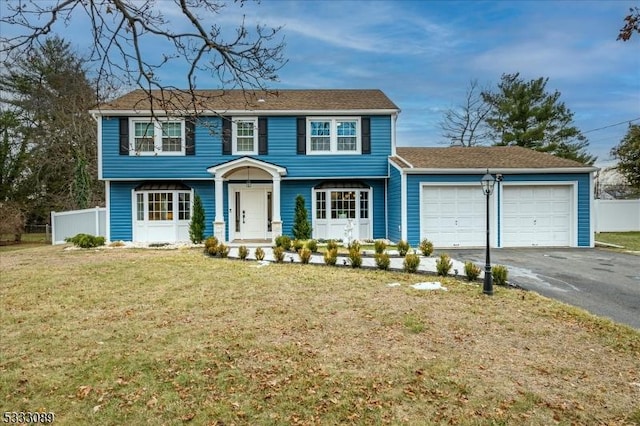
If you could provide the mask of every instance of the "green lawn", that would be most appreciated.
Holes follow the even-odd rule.
[[[640,251],[640,232],[609,232],[607,233],[597,233],[595,236],[596,241],[623,246],[627,250],[636,251]]]
[[[185,424],[206,425],[460,424],[464,425],[633,424],[640,422],[640,333],[532,293],[498,287],[493,297],[483,296],[479,285],[444,278],[445,291],[416,291],[409,285],[436,277],[393,272],[295,264],[269,264],[205,257],[200,250],[137,250],[129,249],[71,250],[52,246],[0,253],[0,411],[54,411],[57,425]]]

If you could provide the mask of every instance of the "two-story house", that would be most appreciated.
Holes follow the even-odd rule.
[[[518,147],[438,148],[396,148],[396,121],[400,110],[381,90],[280,90],[276,92],[199,91],[195,102],[172,93],[166,105],[152,104],[144,92],[138,89],[91,111],[98,122],[99,178],[106,182],[107,238],[112,241],[172,242],[187,241],[195,193],[201,197],[205,211],[206,235],[214,235],[222,241],[271,241],[280,234],[291,235],[297,194],[304,196],[315,239],[343,239],[348,228],[353,239],[406,239],[414,246],[427,237],[438,247],[464,247],[483,246],[485,235],[485,200],[478,183],[487,170],[500,178],[491,201],[491,238],[493,246],[593,246],[593,167]]]
[[[197,106],[198,116],[164,110],[158,105],[153,111],[145,92],[136,90],[92,111],[98,122],[99,156],[99,176],[106,184],[108,239],[153,242],[189,241],[188,230],[194,193],[199,194],[203,202],[207,224],[206,235],[216,235],[221,241],[248,240],[270,240],[281,234],[292,234],[295,196],[305,196],[315,239],[343,238],[346,225],[351,221],[354,239],[386,238],[386,183],[388,175],[388,158],[394,154],[396,117],[400,109],[380,90],[285,90],[248,94],[241,91],[202,91]]]

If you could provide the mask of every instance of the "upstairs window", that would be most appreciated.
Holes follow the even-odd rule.
[[[314,117],[307,119],[308,128],[307,141],[307,153],[312,154],[357,154],[361,153],[361,149],[360,120],[356,118],[318,118]]]
[[[130,155],[185,155],[185,124],[184,120],[180,120],[162,119],[158,120],[146,119],[133,119],[131,122],[131,132],[132,138],[130,142]]]
[[[233,146],[233,154],[238,155],[254,155],[258,154],[258,122],[257,118],[244,118],[240,119],[234,119],[232,124]]]

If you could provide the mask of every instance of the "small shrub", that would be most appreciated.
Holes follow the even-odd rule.
[[[349,251],[354,250],[357,252],[360,252],[361,250],[361,245],[359,241],[355,240],[354,240],[349,243],[348,248]]]
[[[263,249],[259,247],[257,248],[256,248],[255,252],[254,252],[256,260],[261,261],[264,259],[265,253]]]
[[[387,247],[387,243],[383,240],[375,240],[374,243],[374,249],[376,254],[380,254],[384,253],[384,252]]]
[[[86,248],[92,248],[104,245],[105,243],[105,238],[101,236],[95,236],[88,234],[80,233],[72,237],[66,238],[65,241],[69,243],[73,243],[75,247]]]
[[[205,222],[205,214],[201,199],[199,195],[195,193],[193,204],[193,211],[191,219],[189,226],[189,233],[190,239],[194,244],[198,244],[202,242],[204,238]]]
[[[281,247],[286,251],[290,249],[291,245],[291,240],[288,236],[284,235],[279,235],[281,236],[276,237],[275,241],[276,247]]]
[[[358,243],[357,246],[352,246],[349,250],[349,257],[350,263],[352,268],[357,268],[361,267],[362,263],[362,256],[360,250],[360,246]]]
[[[475,281],[479,276],[481,272],[481,268],[476,265],[472,262],[470,261],[466,261],[464,267],[465,274],[469,282],[470,281]]]
[[[421,242],[419,247],[421,252],[422,252],[423,256],[430,257],[433,252],[433,243],[427,239],[423,239]]]
[[[331,248],[333,249],[328,249],[324,254],[324,260],[325,264],[329,266],[333,266],[336,264],[337,260],[337,256],[338,252],[337,253],[337,248]]]
[[[312,239],[307,241],[306,246],[312,253],[317,252],[318,247],[318,243],[316,240]]]
[[[309,263],[311,258],[312,252],[309,248],[302,248],[299,252],[300,259],[302,264],[307,264]]]
[[[229,247],[223,243],[222,243],[217,246],[217,254],[222,258],[227,258],[229,253],[230,247]]]
[[[281,246],[277,246],[273,248],[273,252],[274,260],[278,263],[283,263],[285,255],[285,249]]]
[[[496,285],[505,286],[507,285],[508,274],[508,270],[506,266],[500,265],[496,265],[492,267],[492,271],[493,281]]]
[[[331,239],[327,241],[327,246],[326,244],[327,251],[335,249],[337,250],[338,246],[338,244],[335,240]]]
[[[446,277],[449,273],[449,272],[452,267],[452,262],[450,256],[444,253],[442,253],[436,263],[437,275]]]
[[[304,243],[302,240],[296,239],[291,243],[292,250],[296,252],[296,253],[298,252],[304,247]]]
[[[218,251],[218,246],[219,242],[217,238],[212,236],[206,239],[204,244],[205,246],[205,253],[211,256],[213,256],[217,255]]]
[[[417,270],[420,263],[420,259],[418,255],[414,252],[415,253],[410,253],[406,254],[406,255],[403,262],[403,267],[406,272],[415,273]]]
[[[384,252],[380,253],[376,253],[375,256],[375,261],[378,268],[382,270],[388,270],[390,266],[390,258],[388,254]]]
[[[405,257],[408,252],[410,248],[410,247],[409,243],[403,240],[400,240],[397,244],[397,248],[398,252],[401,257]]]
[[[249,250],[246,246],[242,245],[238,248],[238,255],[241,260],[246,260],[247,256],[249,255]]]

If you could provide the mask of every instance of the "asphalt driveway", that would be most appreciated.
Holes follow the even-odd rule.
[[[543,295],[584,309],[594,314],[605,317],[640,330],[640,256],[599,249],[507,249],[491,249],[491,264],[503,264],[509,268],[509,281],[525,289],[535,291]],[[471,260],[480,265],[484,265],[485,253],[484,249],[461,249],[449,254],[460,261]]]

